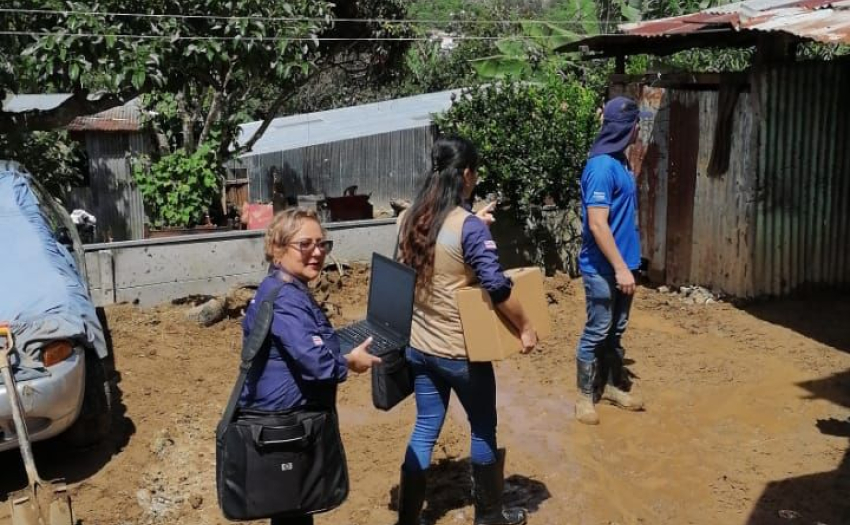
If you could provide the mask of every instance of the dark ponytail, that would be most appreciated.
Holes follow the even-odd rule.
[[[417,271],[417,290],[425,290],[433,275],[436,238],[447,216],[454,208],[462,204],[465,170],[476,171],[478,167],[479,157],[477,150],[471,142],[461,137],[445,137],[437,140],[433,146],[431,156],[432,168],[422,182],[414,202],[405,215],[401,228],[399,244],[401,261]]]

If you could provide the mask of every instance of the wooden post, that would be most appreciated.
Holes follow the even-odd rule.
[[[625,55],[619,54],[616,56],[615,71],[616,74],[625,74]]]

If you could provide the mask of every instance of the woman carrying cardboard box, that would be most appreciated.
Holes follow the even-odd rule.
[[[503,507],[504,455],[496,449],[496,388],[492,362],[469,362],[455,294],[457,290],[477,283],[488,292],[493,303],[520,332],[524,353],[532,352],[537,343],[536,332],[518,301],[511,294],[512,283],[503,273],[488,226],[492,221],[493,203],[477,214],[471,213],[469,203],[477,181],[478,154],[474,145],[464,138],[440,138],[432,149],[432,169],[423,182],[413,205],[400,216],[399,259],[417,271],[417,289],[408,358],[413,370],[417,417],[401,471],[398,512],[400,525],[416,525],[424,502],[426,475],[433,449],[445,419],[450,393],[454,391],[466,412],[471,426],[471,456],[476,525],[520,525],[526,523],[526,510]]]

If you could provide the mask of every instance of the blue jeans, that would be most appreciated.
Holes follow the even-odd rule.
[[[614,276],[591,274],[582,274],[586,299],[587,320],[584,331],[578,343],[577,356],[580,361],[590,362],[610,351],[619,351],[621,347],[621,338],[627,327],[633,295],[625,295],[616,288],[616,281]]]
[[[425,470],[430,466],[433,448],[439,436],[445,419],[451,391],[455,392],[466,413],[471,426],[471,463],[482,465],[491,464],[496,461],[496,430],[497,422],[495,374],[491,363],[479,362],[471,363],[466,360],[454,360],[429,355],[411,347],[406,353],[414,376],[414,385],[417,414],[416,423],[407,448],[404,463],[404,471],[413,473]]]

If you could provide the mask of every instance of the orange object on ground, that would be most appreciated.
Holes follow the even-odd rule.
[[[272,204],[258,204],[244,203],[242,213],[242,222],[245,223],[248,230],[264,229],[268,227],[272,220],[274,215]]]

